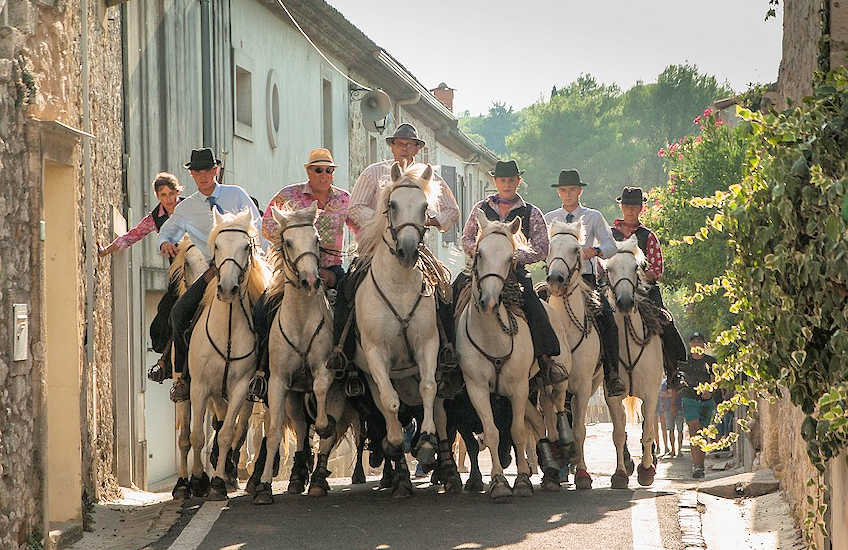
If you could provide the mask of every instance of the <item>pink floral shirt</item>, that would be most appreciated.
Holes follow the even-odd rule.
[[[653,232],[649,230],[650,234],[647,240],[645,255],[648,264],[646,271],[653,274],[656,279],[662,278],[664,267],[664,260],[660,244],[657,238]],[[614,227],[623,234],[625,238],[629,238],[635,231],[627,231],[624,226],[622,219],[614,219]],[[637,227],[645,227],[640,222]]]
[[[342,254],[345,223],[352,231],[353,227],[348,218],[348,210],[350,199],[350,195],[347,191],[331,186],[329,198],[324,209],[320,209],[315,225],[318,232],[321,247],[320,260],[321,267],[333,266],[342,264]],[[263,215],[262,226],[263,235],[270,240],[272,234],[280,228],[273,218],[271,207],[276,206],[281,209],[286,205],[297,209],[309,207],[316,199],[313,194],[308,182],[304,182],[287,186],[278,192],[271,200]]]
[[[118,250],[128,248],[152,232],[156,231],[155,223],[152,214],[148,213],[142,220],[126,233],[118,238],[112,243]],[[160,204],[158,207],[160,217],[164,212],[164,207]]]

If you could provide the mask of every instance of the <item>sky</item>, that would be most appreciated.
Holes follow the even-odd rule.
[[[520,109],[549,94],[553,85],[559,87],[572,81],[582,73],[590,73],[603,83],[617,83],[624,91],[638,81],[651,82],[670,64],[693,63],[702,71],[729,83],[735,91],[744,91],[750,83],[776,82],[781,55],[782,9],[776,18],[763,21],[769,3],[765,0],[541,0],[466,0],[413,2],[406,0],[327,0],[358,28],[402,63],[428,89],[444,82],[455,89],[455,113],[468,109],[473,114],[485,113],[495,100]]]

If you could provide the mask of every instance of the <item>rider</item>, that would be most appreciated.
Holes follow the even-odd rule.
[[[479,209],[492,221],[508,222],[520,217],[522,232],[533,250],[518,250],[516,257],[517,263],[515,275],[522,288],[522,301],[541,373],[548,384],[558,384],[569,377],[563,365],[552,358],[560,354],[560,345],[543,305],[534,288],[525,266],[545,259],[548,253],[549,244],[547,226],[540,210],[535,206],[526,202],[515,192],[522,181],[521,175],[524,171],[519,169],[515,160],[497,162],[494,171],[488,171],[498,192],[476,204],[466,223],[462,238],[462,245],[469,261],[474,258],[478,225],[474,212]]]
[[[219,213],[236,213],[246,208],[250,210],[258,231],[261,220],[261,214],[247,193],[239,186],[218,184],[220,163],[210,148],[192,149],[190,161],[183,166],[189,171],[199,189],[179,204],[170,218],[163,224],[159,234],[160,252],[167,257],[174,257],[177,252],[176,243],[187,233],[192,242],[211,263],[213,256],[208,246],[208,239],[213,227],[212,209],[216,207]],[[208,284],[216,276],[216,266],[210,265],[209,269],[189,287],[173,306],[170,316],[170,321],[174,346],[174,383],[171,393],[171,399],[176,402],[187,400],[189,396],[189,385],[182,375],[183,367],[187,365],[188,345],[187,331]],[[267,241],[260,235],[259,240],[263,249],[267,249]]]
[[[615,219],[611,232],[617,241],[625,240],[635,233],[639,246],[647,260],[645,275],[649,284],[649,297],[654,304],[665,309],[658,282],[663,277],[663,257],[660,243],[653,232],[640,223],[639,217],[647,200],[641,188],[625,186],[616,201],[619,203],[622,214],[622,219]],[[687,354],[686,347],[673,320],[664,327],[662,336],[663,348],[670,360],[664,362],[669,389],[679,389],[681,381],[679,367],[686,362]]]
[[[128,248],[154,231],[158,232],[167,219],[172,215],[178,203],[184,199],[180,196],[183,189],[175,175],[167,172],[160,172],[155,177],[153,183],[154,192],[160,203],[128,232],[117,238],[104,249],[98,241],[98,256],[103,257]],[[171,308],[178,297],[175,285],[170,285],[158,304],[157,314],[149,328],[154,350],[158,352],[164,351],[156,364],[150,369],[148,376],[151,380],[161,383],[165,378],[170,377],[171,363],[170,329],[168,325],[168,318]]]
[[[352,228],[348,215],[350,196],[348,192],[333,186],[334,172],[337,167],[329,150],[324,148],[319,148],[311,151],[304,167],[307,177],[307,181],[283,187],[272,199],[265,210],[262,222],[262,233],[269,241],[279,228],[272,215],[272,207],[283,208],[288,206],[297,209],[307,208],[317,200],[318,214],[315,224],[319,236],[320,248],[319,274],[326,288],[338,290],[345,274],[342,264],[342,252],[345,224]],[[279,298],[273,303],[266,301],[268,295],[264,292],[254,307],[254,325],[260,342],[259,353],[260,369],[267,373],[268,359],[268,337],[272,320],[279,306]]]
[[[583,265],[582,276],[591,287],[598,288],[598,282],[595,257],[608,258],[617,253],[617,247],[610,231],[608,224],[600,212],[586,207],[580,204],[580,197],[586,184],[581,179],[577,170],[561,170],[557,184],[552,185],[557,191],[563,206],[545,214],[545,220],[549,223],[556,221],[563,221],[570,223],[581,220],[585,233],[585,245],[582,250]],[[625,390],[619,376],[619,354],[618,331],[611,307],[604,293],[600,293],[602,308],[596,319],[602,343],[604,374],[608,396],[619,396],[624,394]]]

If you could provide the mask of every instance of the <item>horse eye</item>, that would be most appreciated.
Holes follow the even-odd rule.
[[[287,239],[285,241],[285,245],[290,248],[292,245],[291,241]]]
[[[397,206],[395,201],[390,201],[389,204],[389,208],[392,210],[396,210]]]
[[[244,247],[245,252],[250,250],[250,244],[246,244]]]

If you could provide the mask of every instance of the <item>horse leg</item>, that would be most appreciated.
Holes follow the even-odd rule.
[[[196,383],[191,385],[190,393],[194,394],[190,398],[192,429],[190,435],[190,440],[193,453],[192,474],[190,480],[191,494],[196,497],[204,497],[208,494],[210,481],[208,476],[204,469],[202,458],[202,451],[206,440],[204,428],[204,423],[208,396],[201,392],[200,384]]]
[[[586,419],[588,408],[589,397],[591,386],[589,387],[583,387],[578,389],[572,402],[573,431],[576,443],[576,456],[574,460],[575,468],[574,482],[575,486],[578,490],[587,490],[592,488],[592,479],[587,470],[585,462],[584,446],[586,435]]]
[[[622,489],[627,488],[629,480],[625,465],[624,451],[626,444],[626,433],[625,428],[626,420],[626,416],[621,397],[615,397],[611,398],[607,397],[606,401],[612,418],[613,428],[613,441],[615,446],[617,463],[616,470],[611,479],[611,487],[617,489]]]
[[[304,412],[304,403],[302,394],[289,392],[285,402],[286,414],[295,431],[297,442],[297,447],[289,477],[289,482],[287,490],[288,494],[300,494],[305,491],[312,465],[312,455],[309,443],[309,427]]]
[[[654,452],[654,444],[657,440],[656,397],[652,398],[642,396],[642,414],[644,419],[642,437],[643,454],[641,462],[637,468],[637,480],[640,485],[645,486],[649,486],[653,483],[656,472],[656,468],[653,462]]]
[[[274,460],[268,458],[278,455],[283,429],[284,412],[283,408],[287,392],[281,376],[276,373],[271,373],[268,384],[268,408],[265,413],[266,429],[266,434],[255,465],[251,481],[259,477],[259,482],[255,484],[253,495],[253,503],[259,505],[272,504],[274,501],[272,487],[274,464]],[[261,476],[257,476],[257,472],[261,466],[262,470]]]
[[[446,493],[460,493],[462,490],[462,481],[457,469],[456,463],[454,459],[452,447],[456,437],[456,429],[452,426],[448,431],[447,416],[444,404],[444,399],[437,398],[435,404],[435,422],[437,431],[439,438],[438,449],[438,478],[444,485],[444,489]]]
[[[461,438],[464,443],[471,465],[469,477],[464,486],[465,490],[469,492],[481,492],[484,488],[482,480],[482,475],[479,466],[479,454],[480,450],[478,441],[469,425],[462,421],[458,426]]]
[[[511,387],[509,397],[512,404],[513,416],[512,420],[511,433],[516,451],[516,463],[518,474],[513,486],[513,495],[521,497],[528,497],[533,495],[533,487],[530,477],[530,470],[526,450],[526,430],[525,419],[528,401],[528,387],[526,383]]]
[[[403,453],[403,430],[398,418],[398,414],[400,407],[400,401],[388,375],[388,367],[379,350],[373,349],[366,354],[370,375],[369,384],[372,390],[372,395],[376,395],[375,404],[382,414],[386,423],[386,435],[385,439],[386,455],[396,456]]]
[[[417,351],[416,358],[421,379],[419,383],[419,391],[423,406],[423,420],[420,427],[420,434],[418,443],[413,451],[414,455],[425,470],[436,461],[437,448],[440,444],[439,440],[445,436],[444,432],[439,432],[436,423],[436,385],[435,379],[437,350],[430,350],[429,346]],[[444,415],[443,402],[442,409],[440,414]]]
[[[490,451],[492,466],[490,475],[491,479],[488,491],[491,499],[496,502],[502,502],[512,496],[512,490],[504,476],[498,452],[499,444],[499,434],[494,422],[490,399],[488,381],[477,381],[468,377],[466,381],[467,392],[470,400],[481,421],[483,429],[484,440]]]
[[[188,455],[191,448],[190,435],[191,407],[189,400],[176,403],[176,424],[178,436],[178,445],[180,453],[178,467],[178,479],[172,491],[172,496],[176,499],[188,498],[191,494],[188,476]]]
[[[333,376],[324,362],[314,371],[313,391],[316,402],[316,406],[315,431],[321,439],[332,437],[335,433],[336,416],[327,414],[327,397],[333,381]]]
[[[326,496],[330,489],[327,479],[331,473],[327,468],[330,452],[343,437],[350,424],[350,417],[346,414],[346,399],[344,394],[337,385],[331,389],[328,383],[329,396],[325,390],[324,398],[326,402],[325,413],[328,413],[330,418],[339,418],[338,424],[334,421],[329,424],[333,431],[326,437],[320,437],[319,451],[315,468],[310,479],[308,495],[313,496]]]
[[[249,379],[244,379],[237,382],[230,393],[229,402],[218,437],[220,449],[230,450],[234,440],[236,417],[245,402],[248,391]],[[226,456],[219,458],[211,484],[211,489],[207,499],[212,500],[227,500],[227,489],[225,479],[228,460]]]
[[[364,425],[364,419],[360,419],[358,423],[354,425],[354,435],[356,443],[356,460],[354,465],[354,469],[351,481],[352,484],[362,484],[366,483],[366,477],[363,464],[365,443],[366,439]]]
[[[238,490],[239,474],[239,464],[241,461],[241,451],[248,435],[248,427],[250,420],[254,403],[246,400],[245,401],[238,413],[231,445],[226,457],[226,480],[228,487],[234,490]]]

